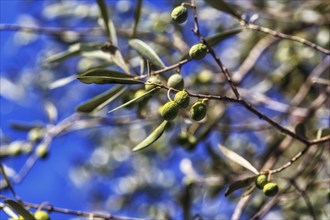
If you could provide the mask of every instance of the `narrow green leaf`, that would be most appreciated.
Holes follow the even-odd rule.
[[[236,11],[227,3],[223,0],[206,0],[204,1],[212,7],[218,10],[222,11],[231,15],[235,17],[240,20],[241,20],[241,15]]]
[[[256,174],[259,174],[258,170],[249,162],[241,156],[229,149],[224,146],[223,146],[219,144],[219,147],[222,152],[227,158],[240,165],[251,171]]]
[[[225,196],[227,196],[231,194],[233,192],[239,189],[244,188],[248,186],[253,183],[256,177],[257,176],[251,176],[253,177],[244,178],[246,179],[236,181],[231,184],[226,190],[225,192]]]
[[[134,151],[142,150],[143,149],[149,146],[154,143],[154,142],[160,138],[164,131],[168,122],[169,121],[163,121],[149,136],[136,146],[133,150]]]
[[[133,32],[132,37],[134,38],[136,35],[137,29],[141,14],[142,8],[142,6],[143,0],[138,0],[137,3],[137,4],[134,15],[134,21]]]
[[[9,206],[2,203],[0,203],[0,210],[2,210],[9,216],[14,219],[18,219],[19,216],[12,210]]]
[[[107,113],[111,113],[113,112],[129,105],[135,102],[136,102],[141,99],[147,96],[159,88],[154,88],[150,90],[135,98],[130,100],[131,101],[126,102],[123,104],[119,106],[114,109],[111,110]]]
[[[104,24],[106,32],[107,37],[111,40],[112,40],[111,38],[111,34],[109,26],[109,20],[107,6],[104,0],[97,0],[97,3],[99,7],[101,14]]]
[[[60,62],[64,60],[73,56],[75,56],[79,54],[80,53],[80,49],[78,47],[77,49],[64,51],[64,52],[57,53],[47,58],[46,57],[45,63],[53,63]]]
[[[25,219],[31,220],[35,220],[34,216],[19,203],[13,200],[7,199],[5,199],[5,203],[14,210]]]
[[[237,34],[243,31],[245,29],[239,28],[235,29],[234,29],[222,32],[206,38],[206,40],[210,46],[214,46],[216,45],[223,40],[227,38]]]
[[[239,28],[235,28],[237,29],[234,29],[226,31],[219,33],[216,34],[205,38],[205,39],[211,47],[214,46],[215,46],[222,41],[230,37],[239,33],[245,29]],[[182,60],[189,58],[189,56],[187,52],[181,59]]]
[[[84,83],[91,84],[89,83],[104,84],[143,84],[144,82],[137,80],[134,79],[132,75],[130,75],[112,70],[100,69],[91,69],[77,76],[77,79]]]
[[[8,177],[3,166],[4,165],[0,163],[0,171],[2,174],[4,178],[8,188],[9,188],[11,192],[17,200],[18,198],[18,197],[14,190]]]
[[[87,43],[79,43],[71,45],[67,50],[50,56],[45,59],[45,63],[53,63],[60,62],[73,56],[75,56],[80,54],[83,52],[99,50],[100,44],[101,43],[95,42],[89,42]]]
[[[296,134],[297,134],[302,137],[306,138],[306,129],[303,123],[299,123],[295,126],[295,130]]]
[[[144,42],[138,39],[131,39],[133,40],[129,40],[129,45],[135,50],[145,59],[152,63],[154,65],[158,67],[165,67],[165,65],[161,60],[160,58],[152,48]]]
[[[98,84],[143,84],[143,82],[137,80],[126,78],[110,77],[106,76],[78,76],[77,79],[84,83],[89,84],[93,83]]]
[[[89,100],[78,106],[76,110],[79,112],[88,113],[97,111],[101,109],[115,99],[120,96],[125,89],[124,90],[123,86],[119,85],[106,91],[107,92],[102,93],[99,95]]]

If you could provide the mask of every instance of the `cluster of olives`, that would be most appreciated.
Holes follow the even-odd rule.
[[[177,114],[178,116],[179,109],[183,109],[189,106],[190,100],[189,94],[184,90],[182,90],[184,87],[184,82],[183,77],[179,74],[173,74],[168,80],[167,85],[168,87],[176,89],[181,91],[177,92],[173,100],[172,100],[168,102],[163,105],[160,111],[161,116],[165,119],[164,120],[170,121],[176,118]],[[206,115],[207,109],[205,104],[201,101],[196,101],[198,102],[194,103],[190,109],[190,115],[191,119],[198,121],[202,120]]]
[[[262,174],[262,175],[257,176],[256,180],[255,178],[255,183],[257,187],[257,188],[262,189],[265,195],[269,197],[271,197],[275,196],[278,192],[279,189],[277,184],[273,182],[268,182],[267,177],[267,176]]]
[[[205,57],[205,56],[208,52],[207,46],[206,45],[202,43],[199,43],[194,45],[190,48],[189,53],[190,58],[195,60],[199,60]],[[184,23],[187,19],[188,15],[188,11],[187,8],[182,5],[176,7],[172,10],[171,15],[173,21],[180,24]]]

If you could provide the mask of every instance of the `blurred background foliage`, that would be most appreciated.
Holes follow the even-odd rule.
[[[108,85],[83,84],[76,79],[76,75],[94,67],[122,71],[110,57],[98,48],[108,41],[102,26],[100,11],[95,1],[1,1],[1,160],[17,194],[25,201],[40,204],[46,200],[55,206],[78,210],[109,212],[116,215],[154,219],[180,219],[198,217],[205,219],[230,219],[241,196],[241,192],[225,197],[224,192],[229,184],[252,174],[223,157],[218,147],[219,142],[241,155],[259,169],[271,158],[275,158],[269,169],[281,166],[304,148],[302,143],[289,138],[238,104],[209,100],[207,118],[200,123],[192,122],[185,110],[170,126],[161,138],[146,150],[135,152],[130,150],[144,139],[161,121],[158,110],[167,100],[166,91],[162,90],[155,95],[132,106],[107,114],[112,109],[133,97],[145,85],[131,85],[116,99],[102,109],[91,114],[74,114],[77,106],[115,86]],[[201,34],[206,38],[221,33],[231,32],[213,47],[237,84],[241,95],[265,114],[292,130],[301,122],[309,139],[315,139],[317,130],[329,128],[329,103],[327,97],[329,93],[329,56],[304,45],[245,28],[232,16],[216,9],[202,1],[196,1]],[[200,41],[190,30],[195,26],[190,8],[187,22],[181,26],[171,21],[170,13],[181,1],[124,0],[120,1],[105,1],[117,35],[117,45],[134,76],[141,74],[141,64],[145,67],[143,73],[147,73],[146,65],[141,58],[128,44],[129,39],[138,38],[153,48],[167,66],[173,65],[185,57],[190,47]],[[264,213],[264,219],[311,219],[310,208],[303,197],[307,194],[318,220],[329,218],[329,144],[321,144],[311,150],[294,165],[272,177],[279,184],[281,196],[277,203]],[[245,19],[255,24],[307,39],[325,48],[330,47],[330,4],[326,1],[280,1],[236,0],[229,2]],[[181,73],[184,77],[187,90],[197,94],[205,94],[233,96],[229,85],[211,56],[207,55],[203,60],[190,62],[181,66]],[[68,117],[73,121],[71,127],[56,134],[50,143],[48,156],[37,161],[22,181],[19,176],[38,146],[38,136],[42,136]],[[254,191],[241,218],[249,218],[259,211],[268,200],[260,191]],[[37,29],[33,31],[9,31],[15,29],[8,23]],[[52,219],[68,219],[68,215],[51,212]],[[175,69],[161,75],[163,84]],[[310,88],[306,93],[299,91],[307,83]],[[10,191],[2,190],[2,196],[11,197]],[[136,15],[140,4],[141,12],[138,23]],[[1,218],[6,215],[1,210]]]

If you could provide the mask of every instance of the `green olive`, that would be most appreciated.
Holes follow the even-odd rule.
[[[171,75],[168,80],[167,82],[167,86],[171,88],[177,89],[178,90],[182,90],[184,87],[184,80],[181,74],[176,73],[176,74]]]
[[[199,101],[194,104],[193,105],[190,109],[190,116],[193,120],[198,121],[202,120],[206,115],[207,109],[206,105],[203,102]]]
[[[174,102],[180,107],[178,108],[185,108],[189,105],[190,101],[190,98],[187,92],[185,91],[181,91],[177,93],[176,94],[174,98]]]
[[[178,114],[179,108],[177,104],[173,101],[170,101],[163,105],[160,111],[161,116],[167,121],[171,121],[171,120],[175,119]]]
[[[172,16],[173,21],[175,21],[175,22],[180,24],[183,23],[187,20],[188,15],[188,11],[186,7],[182,6],[178,6],[174,8],[171,13],[171,18]]]
[[[208,52],[207,46],[205,44],[199,43],[194,45],[190,48],[189,53],[190,58],[195,60],[199,60],[205,57],[205,56]]]
[[[277,184],[273,182],[268,182],[270,183],[265,184],[263,188],[263,191],[266,196],[271,197],[275,196],[278,193],[279,189]]]

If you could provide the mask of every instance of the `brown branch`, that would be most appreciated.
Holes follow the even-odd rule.
[[[102,213],[97,213],[80,211],[72,210],[66,208],[54,207],[53,205],[49,204],[48,203],[44,205],[42,204],[38,204],[20,201],[24,206],[29,207],[35,209],[44,210],[50,212],[56,212],[65,214],[69,215],[82,216],[87,217],[98,218],[116,220],[143,220],[139,218],[124,217],[122,216],[116,216],[109,213],[104,214]],[[0,198],[4,200],[9,198],[3,197],[5,196],[0,195]]]
[[[246,28],[260,31],[282,39],[285,39],[301,43],[312,48],[328,55],[330,55],[330,50],[324,48],[314,43],[303,38],[282,33],[259,25],[249,23],[245,23],[243,24]]]

